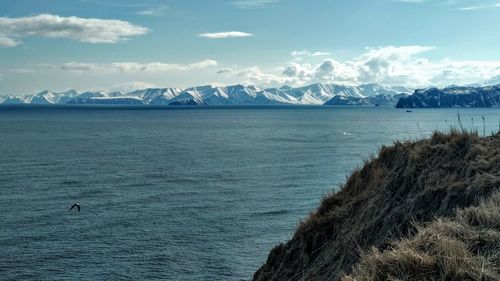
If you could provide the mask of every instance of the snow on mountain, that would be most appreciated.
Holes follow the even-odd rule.
[[[33,104],[53,104],[66,103],[73,98],[79,95],[79,93],[75,90],[70,90],[63,92],[57,93],[46,90],[27,98],[28,103]]]
[[[57,98],[56,95],[49,91],[46,90],[42,92],[31,97],[30,103],[33,104],[53,104],[57,102]]]
[[[248,87],[241,85],[234,85],[223,87],[217,87],[209,85],[203,86],[189,88],[181,92],[167,103],[176,105],[185,104],[193,105],[194,104],[219,105],[233,105],[256,104],[274,104],[289,103],[289,102],[264,91],[259,91],[259,89],[253,86]]]
[[[108,93],[104,91],[88,91],[76,95],[72,97],[65,102],[67,104],[88,104],[92,98],[99,98],[108,97]]]
[[[75,90],[66,90],[68,91],[57,93],[46,90],[34,95],[22,96],[8,96],[3,100],[2,104],[60,104],[67,103],[71,99],[78,95],[78,92]]]
[[[246,87],[242,85],[234,85],[230,86],[219,88],[219,94],[215,95],[213,92],[206,101],[215,100],[220,103],[237,105],[240,104],[275,104],[280,103],[275,100],[273,95],[270,95],[261,91],[259,92],[257,88],[253,87]],[[211,104],[208,101],[207,104]]]
[[[185,90],[187,91],[183,91],[178,95],[172,99],[167,101],[165,102],[168,102],[164,104],[175,105],[200,105],[204,104],[201,93],[195,90]]]
[[[281,88],[280,90],[284,91],[289,95],[295,98],[297,104],[323,104],[332,98],[337,95],[344,96],[363,97],[355,87],[341,85],[331,84],[323,84],[318,83],[306,86],[297,88]]]
[[[147,88],[149,89],[138,90],[125,94],[126,96],[133,97],[141,98],[146,104],[168,104],[168,101],[171,100],[180,94],[184,90],[177,88]]]
[[[55,103],[62,104],[66,103],[78,95],[79,95],[79,92],[73,89],[57,94],[57,101],[55,101]]]
[[[254,86],[234,85],[221,87],[210,85],[201,86],[184,89],[176,88],[151,88],[133,91],[128,93],[117,92],[91,91],[80,93],[74,90],[59,93],[44,91],[35,95],[20,97],[6,97],[3,103],[63,104],[133,104],[168,105],[262,105],[285,104],[302,104],[321,105],[338,96],[356,99],[361,99],[372,96],[384,95],[391,96],[401,93],[410,92],[410,90],[400,87],[388,87],[376,84],[369,84],[354,86],[315,83],[310,85],[295,88],[287,86],[279,88],[270,88],[262,90]]]
[[[2,103],[3,104],[23,104],[28,103],[25,98],[21,97],[11,96],[6,96]]]

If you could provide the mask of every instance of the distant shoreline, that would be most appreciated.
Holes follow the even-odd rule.
[[[293,104],[271,105],[94,105],[89,105],[55,104],[49,105],[27,104],[0,104],[0,110],[17,109],[23,109],[27,110],[32,109],[81,109],[85,110],[100,109],[110,109],[127,110],[131,109],[144,110],[160,110],[164,109],[168,110],[177,109],[278,109],[301,108],[347,108],[351,109],[356,108],[382,108],[389,109],[387,108],[397,109],[391,106],[383,106],[377,107],[373,106],[331,105],[297,105]]]

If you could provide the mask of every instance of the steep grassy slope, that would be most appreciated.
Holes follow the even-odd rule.
[[[494,136],[481,138],[475,134],[453,131],[447,134],[435,133],[430,139],[413,142],[398,142],[390,147],[383,147],[380,151],[378,157],[366,163],[362,169],[354,171],[340,191],[324,198],[320,206],[306,221],[302,222],[291,240],[274,248],[269,255],[266,263],[254,274],[254,280],[340,280],[343,276],[345,280],[359,279],[364,280],[408,280],[403,278],[392,279],[384,277],[369,279],[370,270],[366,271],[367,265],[377,269],[387,261],[369,262],[371,256],[390,255],[399,246],[389,243],[417,232],[415,224],[429,222],[438,217],[453,217],[457,209],[480,205],[481,201],[500,189],[500,133]],[[355,266],[360,260],[360,255],[373,247],[372,253],[365,253],[362,263]],[[352,276],[343,275],[352,273],[353,268],[357,268]],[[458,279],[434,279],[427,280],[460,280]]]

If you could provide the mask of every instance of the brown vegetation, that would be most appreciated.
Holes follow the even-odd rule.
[[[497,280],[498,269],[491,265],[498,264],[498,236],[484,236],[482,232],[494,235],[483,223],[491,227],[489,219],[499,218],[489,213],[489,206],[498,204],[498,199],[491,199],[488,204],[476,208],[484,198],[488,198],[500,189],[500,134],[489,137],[480,137],[475,133],[460,132],[453,130],[449,133],[436,133],[429,139],[412,142],[396,142],[392,147],[382,147],[377,158],[366,163],[362,169],[354,171],[340,191],[324,198],[319,207],[307,220],[301,223],[290,241],[274,248],[269,255],[267,262],[254,274],[254,280],[341,280],[408,280]],[[416,236],[396,243],[390,242],[412,235]],[[435,220],[425,227],[417,226]],[[456,215],[458,208],[465,208]],[[474,236],[477,230],[481,237]]]
[[[387,250],[382,252],[375,247],[364,254],[360,262],[355,268],[352,275],[343,277],[341,281],[367,281],[400,280],[412,281],[429,280],[480,280],[489,281],[500,280],[500,192],[478,207],[472,207],[459,210],[455,216],[449,219],[445,218],[439,218],[425,226],[417,226],[417,234],[407,239],[403,239],[395,243]]]

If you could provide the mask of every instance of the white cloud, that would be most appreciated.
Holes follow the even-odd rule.
[[[109,90],[114,91],[129,92],[134,91],[138,89],[157,88],[160,87],[157,85],[152,83],[141,81],[132,81],[134,82],[130,82],[117,84],[109,89]]]
[[[118,62],[105,64],[93,63],[69,62],[61,65],[61,69],[81,73],[85,72],[108,73],[112,73],[121,72],[125,73],[136,72],[146,72],[150,73],[170,71],[185,71],[206,68],[212,66],[216,66],[217,62],[213,60],[203,60],[203,61],[187,64],[171,64],[156,62],[148,63],[126,62]]]
[[[11,38],[5,37],[0,35],[0,48],[14,47],[20,44],[19,42]]]
[[[327,58],[318,64],[292,62],[277,70],[264,71],[257,67],[252,67],[241,70],[234,70],[228,75],[232,75],[236,81],[240,79],[260,85],[301,85],[314,82],[349,84],[378,83],[388,85],[396,85],[412,87],[445,86],[452,84],[468,84],[487,79],[500,74],[500,61],[460,61],[448,59],[431,60],[423,56],[426,52],[431,51],[435,47],[419,46],[389,46],[376,48],[367,48],[364,53],[350,60],[340,61],[333,58]]]
[[[145,16],[159,16],[163,14],[168,8],[168,6],[166,5],[152,5],[154,6],[149,6],[138,11],[137,14]]]
[[[223,68],[221,69],[216,72],[217,74],[221,74],[232,73],[233,71],[233,69],[231,68]]]
[[[89,43],[116,43],[120,41],[126,40],[130,37],[144,34],[149,31],[147,28],[132,24],[126,21],[111,19],[81,18],[72,16],[70,17],[64,17],[56,15],[46,14],[33,16],[14,18],[4,17],[0,17],[0,38],[4,37],[4,42],[13,46],[19,44],[14,38],[29,36],[35,36],[51,38],[66,38]],[[0,46],[2,41],[0,39]]]
[[[284,69],[282,73],[284,75],[287,77],[290,77],[302,79],[309,77],[311,77],[314,73],[314,69],[312,68],[314,67],[309,64],[292,63]]]
[[[234,76],[238,77],[238,83],[244,84],[255,85],[282,85],[288,83],[288,78],[281,76],[263,72],[259,67],[255,66],[236,71]]]
[[[101,67],[104,67],[104,65],[102,65],[91,63],[70,62],[69,62],[62,65],[61,68],[64,70],[68,70],[77,72],[94,71]]]
[[[432,47],[418,46],[407,46],[399,47],[389,46],[381,48],[367,48],[365,53],[351,60],[345,61],[341,61],[331,58],[324,59],[321,63],[316,65],[292,63],[285,68],[282,74],[287,77],[301,83],[310,82],[347,83],[347,84],[370,83],[374,82],[385,84],[400,83],[407,84],[411,82],[413,78],[405,76],[406,81],[402,81],[402,76],[407,70],[407,65],[412,65],[416,63],[415,55],[434,49]]]
[[[452,84],[466,84],[473,83],[490,78],[494,76],[500,75],[500,61],[455,61],[448,59],[446,59],[436,63],[430,63],[424,67],[422,71],[426,71],[427,73],[429,84],[447,85]]]
[[[311,56],[311,57],[326,56],[330,55],[330,53],[328,52],[317,51],[313,52],[307,50],[303,50],[301,51],[292,51],[290,55],[294,57]]]
[[[496,8],[500,8],[500,3],[498,3],[493,5],[489,5],[471,6],[463,7],[458,9],[458,10],[463,11],[468,11],[484,9]]]
[[[172,70],[185,71],[195,69],[200,69],[205,68],[211,66],[216,66],[217,62],[213,60],[205,60],[199,62],[188,64],[183,65],[179,64],[171,64],[161,63],[157,62],[144,64],[131,62],[113,63],[112,66],[122,72],[135,72],[139,71],[152,72],[171,71]]]
[[[248,37],[253,36],[253,34],[244,32],[236,31],[230,31],[228,32],[206,33],[199,34],[199,37],[207,38],[212,39],[222,39],[229,38]]]
[[[251,8],[262,8],[266,6],[266,5],[273,4],[281,1],[279,0],[240,0],[238,1],[234,1],[233,4],[240,8],[246,9]]]
[[[28,66],[33,66],[33,67],[45,69],[50,70],[58,68],[57,65],[53,64],[48,64],[44,63],[42,64],[31,64]]]
[[[25,73],[25,74],[29,73],[33,73],[36,71],[32,69],[20,68],[13,68],[15,69],[10,69],[11,72],[18,73]]]

